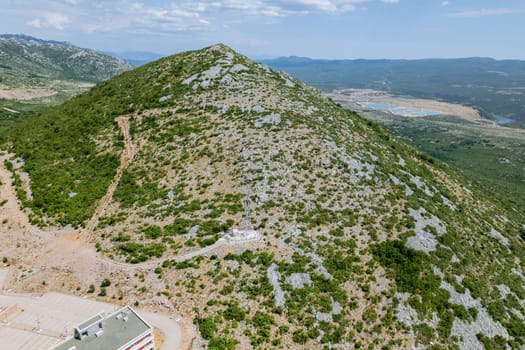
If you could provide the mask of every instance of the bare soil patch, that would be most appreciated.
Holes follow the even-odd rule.
[[[40,98],[53,96],[57,94],[58,92],[54,90],[48,89],[12,89],[10,90],[0,90],[0,99],[19,100],[30,100]]]

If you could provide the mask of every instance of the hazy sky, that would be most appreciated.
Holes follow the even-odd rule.
[[[218,42],[222,42],[251,57],[299,55],[320,58],[404,58],[481,56],[503,58],[525,59],[525,0],[291,0],[220,0],[180,1],[158,0],[146,1],[120,0],[0,0],[0,33],[23,33],[46,39],[65,40],[79,46],[109,51],[149,51],[166,54],[204,47]]]

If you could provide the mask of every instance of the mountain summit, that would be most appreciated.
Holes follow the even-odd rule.
[[[7,146],[25,161],[23,168],[30,176],[31,195],[19,190],[23,204],[33,211],[33,221],[43,226],[59,224],[84,227],[81,234],[109,259],[117,260],[129,268],[137,267],[136,273],[117,276],[107,291],[129,303],[159,303],[195,319],[203,344],[215,349],[252,348],[378,348],[521,348],[525,341],[524,213],[505,211],[447,167],[397,141],[379,127],[325,98],[320,92],[287,75],[250,60],[221,44],[161,59],[113,78],[64,104],[31,119],[8,136]],[[90,278],[75,282],[87,288]]]

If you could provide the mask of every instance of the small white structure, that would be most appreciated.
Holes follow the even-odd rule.
[[[260,240],[260,235],[258,231],[254,230],[245,230],[233,229],[230,233],[226,235],[226,240],[229,242],[237,242],[252,241],[256,241]]]

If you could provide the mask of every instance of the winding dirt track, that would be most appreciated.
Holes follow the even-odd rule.
[[[137,264],[133,264],[117,261],[96,253],[91,244],[93,232],[97,225],[100,218],[110,203],[124,171],[133,159],[135,155],[135,149],[130,132],[129,121],[134,116],[125,115],[115,118],[124,137],[125,148],[120,157],[120,164],[114,177],[108,188],[106,193],[99,201],[93,214],[82,231],[76,233],[72,230],[51,228],[47,230],[42,230],[30,223],[27,213],[23,211],[16,195],[16,189],[12,184],[11,174],[4,166],[3,161],[7,156],[0,157],[0,179],[3,188],[0,194],[0,200],[6,199],[1,212],[18,228],[23,228],[32,235],[41,237],[45,241],[49,242],[47,254],[54,254],[57,250],[61,251],[61,256],[68,255],[70,250],[76,250],[76,254],[85,254],[86,258],[93,259],[111,269],[123,270],[129,273],[142,269],[155,268],[164,259],[153,259]],[[220,248],[242,245],[250,246],[259,242],[259,237],[246,240],[230,240],[222,238],[212,245],[193,251],[183,253],[173,257],[175,261],[180,262],[200,255],[209,254]]]
[[[120,165],[105,195],[97,204],[97,209],[82,232],[69,228],[50,227],[43,229],[31,224],[17,197],[12,175],[4,165],[4,160],[9,159],[14,155],[0,153],[0,234],[0,238],[3,242],[0,246],[0,256],[7,256],[21,268],[25,266],[26,271],[34,268],[32,279],[36,282],[30,282],[31,278],[23,279],[18,278],[19,273],[5,274],[5,289],[14,292],[38,296],[45,291],[63,291],[64,281],[76,284],[83,280],[86,284],[96,283],[101,276],[132,276],[136,271],[158,266],[158,261],[151,261],[143,266],[121,263],[105,257],[95,251],[92,244],[92,233],[111,200],[124,171],[135,155],[135,151],[129,129],[130,116],[125,115],[115,118],[125,139],[125,149],[120,156]],[[196,334],[190,318],[184,318],[176,312],[169,312],[170,316],[151,313],[152,317],[156,317],[154,324],[164,331],[166,342],[161,349],[188,349]],[[164,322],[171,317],[177,318],[180,328]],[[42,290],[43,280],[46,287]]]
[[[124,171],[132,160],[135,154],[135,152],[130,133],[129,125],[130,115],[124,115],[116,118],[116,120],[123,134],[125,143],[125,149],[120,158],[120,164],[112,181],[109,186],[105,195],[100,199],[95,211],[90,219],[87,223],[83,233],[91,235],[101,216],[104,214],[105,210],[111,201],[114,193],[118,185]]]
[[[140,264],[132,264],[116,261],[96,252],[93,246],[93,233],[101,217],[110,203],[123,173],[135,156],[135,150],[130,132],[130,124],[131,115],[125,115],[115,118],[124,137],[125,147],[120,157],[120,164],[112,181],[108,187],[106,194],[100,199],[93,214],[82,231],[78,232],[71,228],[62,228],[50,227],[43,229],[31,224],[17,197],[11,174],[4,165],[4,159],[9,159],[13,154],[0,155],[0,220],[9,224],[0,226],[0,239],[7,243],[0,246],[0,253],[11,257],[20,264],[37,270],[35,277],[36,285],[41,285],[41,281],[46,281],[46,289],[55,290],[64,285],[64,279],[91,283],[104,275],[115,275],[133,276],[136,272],[154,268],[159,265],[161,259],[150,260]],[[235,246],[249,246],[258,245],[259,237],[255,239],[241,240],[237,241],[222,238],[213,245],[175,256],[174,260],[178,262],[200,255],[209,254],[220,248],[228,250]],[[183,332],[181,348],[189,348],[192,340],[195,336],[195,330],[190,319],[181,318],[180,322]],[[22,292],[34,291],[35,284],[25,284],[15,279],[7,282],[10,287]]]
[[[88,237],[91,236],[105,210],[110,203],[124,171],[133,159],[135,155],[135,149],[130,132],[129,120],[134,117],[130,115],[123,115],[116,118],[118,124],[124,137],[125,148],[120,157],[120,164],[114,178],[109,186],[105,195],[100,199],[95,211],[83,230],[82,234]],[[236,241],[231,241],[224,239],[220,239],[212,245],[190,252],[179,255],[174,258],[175,261],[180,262],[201,255],[207,254],[219,248],[224,246],[243,245],[258,241],[258,237],[255,239]],[[153,268],[159,265],[162,259],[154,259],[141,263],[135,264],[124,263],[100,256],[96,256],[98,260],[110,265],[117,266],[128,271],[133,271],[139,268]]]

